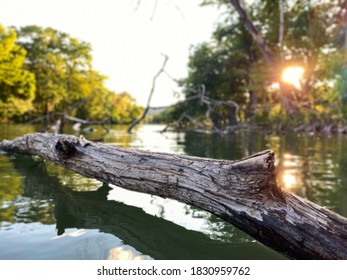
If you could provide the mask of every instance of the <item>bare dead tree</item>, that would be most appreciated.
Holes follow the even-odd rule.
[[[160,69],[157,74],[153,77],[151,90],[148,98],[147,105],[142,115],[136,120],[131,124],[127,131],[129,132],[127,133],[131,133],[131,130],[143,120],[146,116],[150,108],[150,105],[153,94],[155,90],[156,82],[157,78],[163,73],[166,65],[169,58],[167,55],[163,54],[164,58],[163,63]]]
[[[141,0],[138,0],[135,7],[134,11],[137,11],[141,3]]]
[[[192,117],[185,113],[183,113],[176,121],[166,125],[164,129],[160,132],[165,132],[170,128],[168,127],[176,126],[180,126],[184,120],[188,120],[190,122],[195,124],[197,122]],[[202,129],[202,124],[199,123],[201,127]]]
[[[155,0],[155,2],[152,13],[151,18],[151,22],[153,20],[155,15],[158,3],[158,0]]]
[[[160,1],[156,0],[155,1],[152,12],[150,20],[152,21],[153,20],[157,9],[158,3]],[[184,13],[182,11],[179,6],[172,3],[171,3],[175,9],[179,14],[182,18],[183,19],[185,19]],[[138,0],[134,9],[135,13],[138,10],[142,1],[140,0]]]
[[[205,119],[210,121],[212,124],[212,130],[218,133],[223,134],[224,132],[214,120],[213,122],[212,115],[214,114],[222,120],[223,118],[222,114],[218,110],[219,107],[226,107],[230,111],[234,111],[233,117],[235,121],[239,111],[239,105],[235,101],[231,100],[218,100],[210,98],[206,94],[206,89],[205,85],[200,85],[197,90],[197,94],[177,103],[171,106],[175,106],[194,100],[200,101],[201,106],[206,105],[207,109],[205,113]],[[169,124],[164,128],[162,132],[167,131],[169,127],[180,126],[182,121],[186,119],[190,121],[190,122],[194,124],[198,124],[201,129],[205,126],[200,122],[198,122],[186,113],[183,113],[179,119]]]

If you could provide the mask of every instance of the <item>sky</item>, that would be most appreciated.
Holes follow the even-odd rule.
[[[67,33],[80,40],[90,43],[92,47],[93,65],[96,70],[109,77],[106,86],[117,93],[126,91],[133,95],[138,103],[143,106],[147,103],[147,99],[151,88],[153,77],[159,70],[163,62],[163,54],[169,55],[169,59],[165,71],[175,79],[184,78],[187,74],[187,66],[190,47],[210,39],[213,29],[221,15],[221,11],[214,6],[200,7],[201,0],[41,0],[0,0],[0,23],[6,27],[15,26],[38,25],[44,27],[51,27]],[[162,106],[171,104],[175,102],[174,92],[181,93],[175,82],[165,75],[161,75],[157,80],[154,94],[151,102],[151,106]]]

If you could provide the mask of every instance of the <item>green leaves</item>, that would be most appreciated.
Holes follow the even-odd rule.
[[[87,97],[90,92],[82,86],[88,82],[86,72],[91,71],[91,49],[89,44],[81,42],[65,33],[49,28],[41,28],[37,26],[27,26],[17,30],[19,38],[18,40],[20,45],[27,50],[27,59],[26,66],[28,70],[35,74],[37,87],[36,96],[34,102],[36,115],[46,114],[50,112],[67,110],[69,105],[80,99]]]
[[[11,29],[7,30],[0,24],[0,122],[12,120],[18,120],[26,113],[32,109],[32,101],[34,97],[35,85],[35,79],[34,75],[25,69],[24,64],[26,52],[23,48],[16,44],[17,37],[15,32]]]
[[[206,87],[206,94],[214,99],[233,100],[238,102],[244,114],[240,114],[241,120],[248,120],[247,115],[251,117],[262,117],[262,122],[275,120],[283,124],[321,121],[340,120],[347,115],[347,104],[346,61],[346,9],[335,1],[311,1],[297,0],[293,1],[275,0],[236,1],[224,0],[203,0],[203,5],[223,6],[227,12],[215,29],[212,39],[195,47],[189,59],[189,74],[182,82],[183,89],[187,97],[195,94],[193,90],[203,83]],[[237,2],[247,14],[267,46],[271,49],[273,63],[269,67],[255,42],[255,38],[251,37],[245,22],[240,19],[232,2]],[[281,74],[284,68],[291,65],[303,67],[305,72],[301,88],[296,90],[293,86],[281,83]],[[196,102],[190,105],[191,113],[202,114],[204,110]]]
[[[137,118],[141,109],[129,94],[116,94],[108,90],[104,85],[106,77],[94,70],[92,64],[91,46],[87,43],[74,38],[67,34],[51,28],[43,28],[36,26],[26,26],[16,30],[11,29],[7,30],[0,25],[0,122],[19,121],[56,112],[62,113],[67,112],[71,115],[93,120],[102,120],[109,119],[118,123],[128,123]],[[73,105],[81,101],[82,106],[74,109]]]

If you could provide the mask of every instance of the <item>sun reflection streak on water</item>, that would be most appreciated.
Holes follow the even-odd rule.
[[[282,180],[285,188],[288,189],[290,189],[294,187],[297,183],[297,179],[295,175],[290,173],[287,171],[285,171],[282,176]]]
[[[298,156],[293,155],[289,153],[285,153],[283,156],[279,166],[280,171],[279,174],[279,181],[282,187],[283,187],[288,190],[291,190],[297,187],[298,187],[300,179],[300,172],[301,158]]]
[[[278,175],[277,173],[278,182],[283,189],[289,191],[307,199],[315,202],[320,205],[333,210],[338,209],[332,203],[331,197],[333,197],[341,185],[341,180],[338,176],[340,167],[334,158],[336,156],[331,153],[326,151],[322,152],[321,147],[310,147],[307,151],[301,151],[301,155],[287,152],[280,156],[278,167]]]

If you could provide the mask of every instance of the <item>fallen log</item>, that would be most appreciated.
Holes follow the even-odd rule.
[[[108,145],[96,143],[72,136],[37,133],[17,138],[11,141],[5,140],[0,143],[0,149],[7,151],[41,156],[43,158],[88,177],[94,178],[106,183],[111,183],[127,189],[173,199],[204,209],[231,223],[262,243],[291,258],[298,259],[347,259],[347,219],[335,213],[283,190],[276,184],[274,161],[274,153],[270,151],[265,151],[244,159],[236,161],[208,159],[188,156],[149,152],[132,149],[126,149]]]
[[[108,198],[112,188],[104,183],[100,188],[94,191],[75,191],[62,183],[57,176],[49,173],[44,165],[40,164],[31,157],[19,156],[12,156],[10,160],[15,170],[24,178],[22,196],[53,202],[54,206],[54,216],[58,236],[72,228],[85,229],[98,229],[98,231],[111,234],[121,239],[126,245],[130,245],[143,254],[158,260],[188,259],[193,260],[212,259],[216,260],[226,259],[250,260],[261,259],[284,259],[283,257],[254,242],[249,238],[241,244],[240,240],[246,239],[237,231],[233,231],[233,240],[226,240],[212,239],[204,233],[187,229],[168,220],[147,213],[138,207],[125,204]],[[173,250],[172,243],[175,246]],[[240,249],[246,247],[246,250]]]

